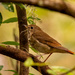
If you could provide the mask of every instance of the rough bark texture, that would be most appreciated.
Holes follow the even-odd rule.
[[[19,37],[20,45],[20,49],[21,49],[28,52],[28,44],[27,31],[27,27],[26,29],[24,25],[27,25],[26,10],[23,8],[23,9],[16,5],[17,14],[18,18],[19,28]],[[20,75],[29,75],[29,68],[24,66],[22,61],[21,63],[20,61]],[[22,33],[22,32],[26,30],[26,32]]]
[[[0,2],[12,2],[23,3],[36,6],[44,8],[55,11],[63,13],[69,15],[73,17],[75,17],[75,5],[69,3],[64,1],[65,0],[0,0]]]
[[[42,63],[42,62],[38,60],[35,56],[26,52],[19,49],[13,48],[15,47],[5,46],[0,46],[0,53],[2,54],[10,57],[20,61],[23,62],[29,57],[32,57],[33,61],[37,63],[38,61],[38,63]],[[49,69],[51,69],[47,66],[41,66],[43,67],[39,67],[41,71],[41,74],[46,75],[50,75],[52,74],[48,74],[47,71]],[[38,68],[38,66],[33,66],[33,68],[34,68],[40,72]],[[18,52],[18,50],[19,50],[19,51]]]

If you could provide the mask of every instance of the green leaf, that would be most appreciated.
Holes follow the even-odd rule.
[[[44,57],[35,49],[29,45],[29,46],[34,52],[39,54],[42,59]]]
[[[29,20],[30,19],[35,20],[33,19],[37,20],[41,20],[41,19],[37,17],[30,16],[26,19]]]
[[[2,70],[3,66],[4,65],[0,65],[0,72]]]
[[[35,19],[31,16],[30,15],[27,19],[27,20],[31,19]]]
[[[36,20],[41,20],[41,19],[36,17]]]
[[[2,23],[3,18],[1,12],[0,13],[0,26]]]
[[[10,71],[16,73],[16,71],[14,70],[3,70],[6,71]]]
[[[29,24],[35,24],[33,20],[28,20]]]
[[[33,66],[44,66],[49,64],[43,63],[34,63]]]
[[[29,47],[36,53],[37,53],[39,52],[30,46]]]
[[[5,41],[7,42],[2,42],[2,44],[11,45],[17,45],[18,47],[19,43],[18,42],[10,41]]]
[[[18,21],[17,17],[12,17],[14,18],[10,18],[2,22],[2,23],[6,23],[17,22]]]
[[[66,72],[70,70],[70,69],[63,67],[57,66],[53,66],[50,68],[53,68],[51,69],[57,73],[61,74]],[[68,72],[70,73],[66,74],[67,75],[74,75],[73,72]]]
[[[12,3],[2,3],[2,4],[5,8],[6,9],[11,12],[14,12],[14,7]]]
[[[35,24],[33,20],[41,20],[41,19],[36,17],[30,16],[27,18],[27,20],[29,23],[30,24]]]
[[[4,70],[7,71],[14,72],[14,74],[12,75],[18,75],[18,73],[14,70]]]
[[[29,57],[24,63],[24,65],[28,67],[33,65],[34,63],[32,59],[32,58]]]
[[[24,4],[20,3],[13,3],[17,5],[22,9],[24,8],[25,10],[26,6],[25,8]]]
[[[14,73],[16,74],[12,74],[14,75],[18,75],[18,73]]]
[[[28,67],[33,66],[44,66],[49,64],[41,63],[36,63],[32,60],[33,59],[29,57],[24,63],[24,65]]]
[[[48,73],[53,75],[57,75],[54,71],[49,69],[50,70],[47,70]]]
[[[29,73],[29,75],[33,75],[35,74]]]

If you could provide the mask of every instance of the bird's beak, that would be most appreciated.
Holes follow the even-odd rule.
[[[27,29],[29,27],[26,25],[23,26]]]

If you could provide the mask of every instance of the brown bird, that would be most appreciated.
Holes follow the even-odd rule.
[[[49,55],[45,61],[43,62],[45,62],[52,53],[66,53],[73,54],[75,53],[71,51],[61,45],[61,44],[51,37],[46,33],[41,30],[41,28],[36,25],[29,25],[28,28],[28,36],[29,42],[32,47],[38,51],[42,53],[49,54]]]

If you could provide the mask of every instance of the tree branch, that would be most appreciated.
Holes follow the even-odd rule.
[[[23,3],[36,6],[44,8],[55,11],[65,14],[69,15],[70,16],[75,17],[75,7],[74,9],[75,5],[71,4],[68,2],[66,2],[62,0],[0,0],[0,2],[12,2]]]
[[[5,46],[0,46],[0,53],[2,54],[10,57],[20,61],[23,62],[29,57],[33,57],[32,58],[34,62],[43,63],[37,59],[34,55],[30,54],[19,49],[13,48],[15,47]],[[41,73],[44,75],[50,75],[52,74],[48,74],[47,71],[49,69],[51,69],[47,66],[42,66],[41,68],[40,66]],[[38,66],[31,66],[34,68],[40,72],[38,68]]]
[[[17,4],[16,6],[17,14],[18,18],[19,30],[19,37],[20,45],[20,49],[21,49],[28,52],[29,51],[28,47],[29,49],[28,44],[28,38],[27,35],[28,37],[27,28],[24,27],[25,24],[27,27],[27,23],[26,10],[23,8],[22,10]],[[29,75],[29,68],[24,66],[23,62],[20,62],[20,75]],[[25,30],[27,31],[25,33],[21,33]]]

